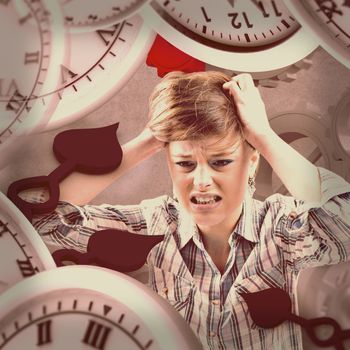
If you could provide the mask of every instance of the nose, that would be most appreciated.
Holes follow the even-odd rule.
[[[198,164],[194,172],[193,184],[196,189],[201,190],[199,191],[204,190],[208,187],[213,183],[213,180],[212,175],[210,171],[206,166]]]

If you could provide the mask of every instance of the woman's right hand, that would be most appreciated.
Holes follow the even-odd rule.
[[[142,131],[138,137],[147,142],[151,148],[152,150],[153,148],[154,152],[157,152],[161,150],[165,147],[166,143],[165,142],[160,140],[155,137],[149,127],[146,126],[143,131]]]

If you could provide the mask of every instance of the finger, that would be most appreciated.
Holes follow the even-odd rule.
[[[251,75],[247,73],[243,74],[243,75],[241,79],[243,80],[245,87],[246,88],[253,88],[255,87],[253,79]]]
[[[232,80],[235,80],[239,86],[242,90],[251,89],[249,88],[255,87],[254,82],[251,75],[248,73],[242,73],[233,77]]]
[[[231,81],[224,83],[223,86],[224,90],[225,89],[230,91],[228,92],[234,96],[235,96],[239,93],[241,89],[240,88],[236,81],[232,80]]]

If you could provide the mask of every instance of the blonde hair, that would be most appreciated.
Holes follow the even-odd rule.
[[[190,140],[194,140],[204,138],[208,136],[226,136],[229,132],[233,132],[238,135],[241,139],[244,139],[241,123],[236,113],[236,108],[232,98],[227,91],[222,88],[223,84],[231,79],[229,76],[223,73],[214,71],[185,73],[181,72],[172,72],[166,75],[159,84],[157,84],[149,99],[149,115],[150,119],[148,126],[156,138],[165,142]]]

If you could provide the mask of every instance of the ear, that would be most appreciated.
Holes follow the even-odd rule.
[[[250,159],[250,168],[249,170],[250,176],[255,176],[257,172],[258,167],[260,159],[260,154],[257,150],[253,150]]]

